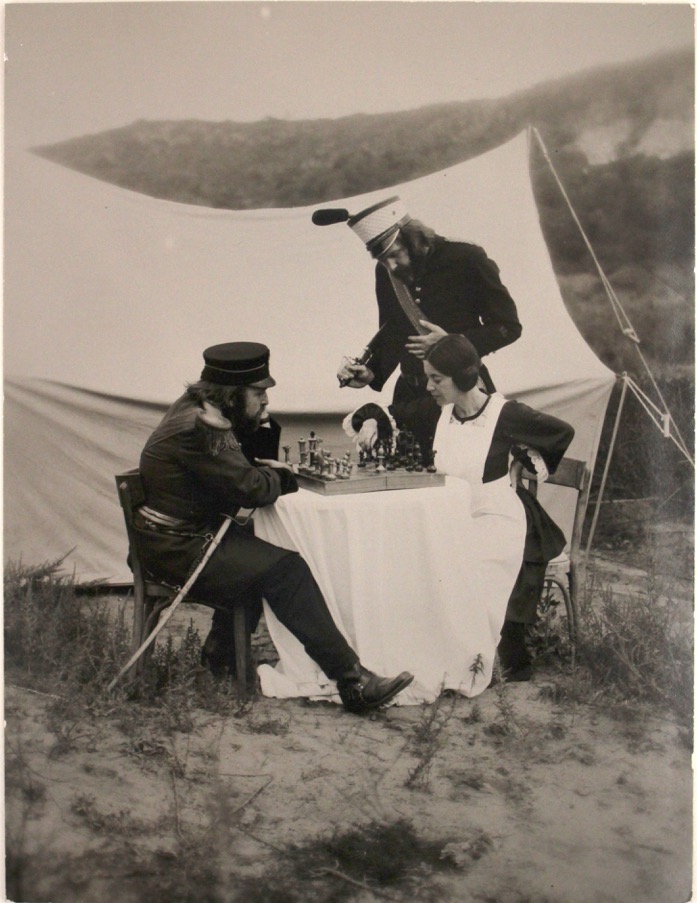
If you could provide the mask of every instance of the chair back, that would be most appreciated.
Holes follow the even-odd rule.
[[[135,541],[134,514],[136,510],[144,501],[145,497],[139,470],[135,468],[115,476],[117,491],[125,522],[129,546],[129,551],[131,559],[131,568],[138,579],[142,579],[142,571]]]
[[[577,497],[571,537],[569,539],[569,553],[571,582],[576,583],[576,576],[577,568],[580,563],[580,553],[583,527],[587,510],[590,490],[590,471],[585,461],[571,458],[563,458],[554,474],[550,475],[545,482],[552,485],[558,485],[576,490]],[[528,488],[533,496],[537,495],[537,480],[536,475],[524,469],[522,477],[528,484]]]
[[[146,631],[148,619],[152,612],[153,605],[150,596],[165,600],[172,597],[172,590],[154,582],[146,581],[138,550],[134,522],[134,512],[146,500],[139,470],[135,468],[115,475],[116,487],[124,518],[128,540],[129,554],[129,562],[133,575],[134,603],[133,644],[136,649],[141,643]]]

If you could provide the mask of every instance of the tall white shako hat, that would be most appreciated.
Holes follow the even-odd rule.
[[[315,211],[312,216],[313,223],[317,225],[328,225],[339,222],[346,222],[355,234],[362,240],[373,257],[378,258],[385,254],[396,240],[400,228],[412,219],[401,200],[397,195],[375,204],[353,216],[344,208],[326,208]]]

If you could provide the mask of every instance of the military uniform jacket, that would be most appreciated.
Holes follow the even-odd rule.
[[[171,407],[147,442],[140,458],[140,470],[147,507],[181,522],[174,530],[156,529],[137,517],[138,544],[145,568],[151,576],[176,584],[183,582],[200,554],[206,535],[216,531],[224,514],[235,515],[241,507],[252,508],[273,504],[280,495],[298,490],[297,482],[293,474],[286,470],[252,465],[245,456],[232,428],[218,429],[206,425],[201,418],[201,408],[185,394]],[[221,576],[229,586],[247,583],[263,573],[288,552],[253,537],[234,522],[205,570],[215,570],[222,561],[229,572]]]
[[[501,281],[498,267],[479,246],[467,243],[450,241],[438,236],[434,250],[415,271],[412,293],[423,312],[425,319],[438,325],[447,332],[466,335],[482,357],[515,341],[522,331],[514,301]],[[379,392],[398,364],[404,376],[423,380],[422,362],[403,347],[408,336],[416,333],[400,306],[385,267],[379,264],[376,268],[376,290],[380,325],[389,324],[381,335],[378,345],[369,365],[375,377],[370,386]]]

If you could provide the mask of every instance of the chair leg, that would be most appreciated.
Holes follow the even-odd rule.
[[[556,585],[559,589],[563,596],[567,615],[569,637],[571,649],[571,666],[575,666],[577,631],[576,609],[572,595],[562,581],[555,577],[547,577],[544,579],[548,586],[552,584]]]
[[[150,634],[156,628],[160,618],[161,613],[171,604],[171,599],[161,599],[158,602],[151,598],[145,600],[143,619],[143,627],[140,639],[136,648],[140,646]],[[151,656],[155,646],[154,641],[143,653],[138,661],[136,666],[138,675],[141,676]]]
[[[248,675],[251,659],[251,639],[246,610],[243,605],[236,605],[233,610],[234,639],[235,643],[235,661],[237,677],[238,697],[241,703],[247,700],[248,694]]]

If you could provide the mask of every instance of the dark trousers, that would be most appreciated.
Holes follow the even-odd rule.
[[[546,563],[530,562],[523,561],[514,588],[509,599],[505,619],[517,623],[529,624],[535,621],[538,603],[542,593],[546,569]]]
[[[335,625],[320,589],[304,559],[296,552],[287,552],[267,571],[234,596],[223,596],[217,584],[220,577],[213,568],[210,574],[203,572],[193,592],[200,602],[214,602],[216,610],[213,617],[213,636],[230,644],[231,651],[234,638],[229,610],[233,604],[246,605],[250,626],[256,627],[261,613],[261,597],[265,599],[278,620],[298,639],[307,653],[330,679],[336,679],[351,669],[359,658]]]

